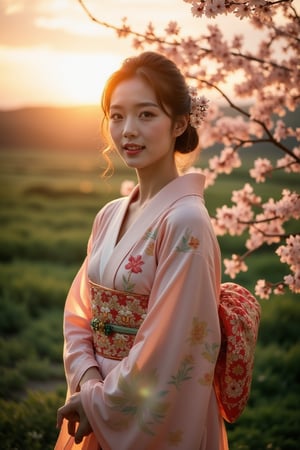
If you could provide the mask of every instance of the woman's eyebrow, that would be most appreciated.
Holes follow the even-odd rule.
[[[159,105],[157,103],[151,102],[140,102],[136,104],[133,106],[138,107],[154,107],[159,108]],[[122,109],[124,106],[117,104],[112,104],[110,107],[110,109]]]

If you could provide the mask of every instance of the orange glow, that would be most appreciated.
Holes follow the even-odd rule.
[[[52,51],[46,48],[17,49],[9,50],[2,47],[5,62],[0,63],[0,68],[2,75],[1,90],[3,89],[1,100],[3,106],[13,102],[16,107],[28,104],[28,96],[30,92],[30,104],[47,105],[64,105],[97,104],[101,96],[104,84],[112,72],[118,68],[122,59],[118,54],[109,53],[90,54]],[[5,70],[9,63],[11,69],[9,73]]]
[[[107,79],[120,65],[120,58],[112,54],[98,54],[100,56],[80,54],[67,54],[62,57],[61,65],[59,69],[60,77],[60,84],[58,89],[63,95],[69,104],[85,104],[98,103],[101,96],[104,85]]]
[[[100,26],[92,22],[77,2],[73,0],[50,1],[42,0],[30,2],[23,0],[4,0],[4,7],[0,9],[1,32],[0,49],[1,56],[0,65],[0,109],[13,108],[27,106],[56,105],[60,106],[99,103],[104,84],[110,74],[119,67],[123,59],[136,53],[131,44],[132,39],[119,39],[114,31]],[[161,34],[170,20],[180,23],[183,36],[189,35],[198,36],[210,21],[202,17],[201,22],[192,16],[189,5],[180,0],[174,6],[174,0],[145,2],[118,0],[114,2],[106,2],[104,9],[101,1],[85,2],[94,15],[103,21],[120,26],[122,18],[125,14],[132,29],[143,33],[149,21],[153,22],[157,31]],[[235,33],[244,32],[246,24],[236,19],[233,26],[233,18],[221,17],[213,23],[219,23],[223,32],[231,37],[233,29]],[[160,14],[154,14],[158,6]],[[253,43],[253,37],[251,33],[251,46]]]

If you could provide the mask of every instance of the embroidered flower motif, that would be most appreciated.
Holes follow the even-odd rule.
[[[189,242],[188,241],[188,246],[195,250],[199,247],[199,240],[196,238],[192,236],[191,235]]]
[[[145,241],[147,239],[151,239],[156,240],[158,231],[156,228],[153,232],[150,227],[146,232],[144,237]]]
[[[210,386],[212,384],[214,376],[214,372],[206,372],[198,381],[198,383],[204,386]]]
[[[170,380],[168,384],[174,384],[174,385],[178,391],[179,390],[183,382],[192,378],[191,376],[191,372],[194,366],[194,359],[192,355],[187,355],[182,361],[176,375],[171,376],[171,382]]]
[[[179,252],[187,252],[192,250],[196,250],[199,246],[200,243],[198,239],[191,234],[191,230],[188,229],[184,234],[181,239],[181,240],[180,244],[176,247],[176,250]]]
[[[141,267],[144,263],[144,262],[141,255],[137,255],[135,258],[132,254],[128,259],[128,263],[125,266],[125,270],[126,268],[129,272],[127,279],[124,274],[122,278],[123,280],[123,287],[126,292],[133,292],[135,284],[131,282],[131,276],[133,273],[136,274],[143,272]]]
[[[155,241],[157,237],[158,229],[152,230],[150,227],[146,232],[143,238],[143,239],[147,241],[147,240],[150,241],[147,246],[146,250],[146,254],[149,256],[153,256],[154,254],[154,241]]]
[[[199,320],[196,316],[193,320],[192,328],[188,340],[189,341],[191,345],[196,345],[203,344],[204,339],[207,335],[207,323],[203,321],[199,321]]]
[[[227,388],[228,392],[228,396],[232,398],[236,398],[241,397],[241,396],[243,392],[243,381],[239,382],[235,379],[230,377],[226,377],[226,381],[228,384]]]
[[[171,446],[175,446],[175,447],[182,442],[182,438],[183,432],[182,430],[177,430],[173,432],[169,432],[168,441],[168,442]]]
[[[129,270],[133,273],[137,273],[135,274],[142,272],[141,266],[145,263],[142,261],[142,257],[143,256],[139,255],[136,257],[135,257],[131,255],[128,260],[128,262],[125,266],[125,269]]]
[[[220,345],[216,343],[211,343],[210,345],[207,341],[204,345],[204,349],[201,354],[204,358],[205,359],[211,363],[214,364],[216,363],[218,357],[220,346]]]
[[[153,256],[154,252],[154,242],[150,242],[147,247],[146,250],[146,254],[149,256]]]
[[[147,434],[154,435],[152,428],[156,423],[160,423],[164,418],[170,404],[163,399],[169,391],[157,391],[158,381],[158,377],[156,369],[149,372],[139,371],[136,364],[131,371],[130,376],[126,377],[120,376],[118,382],[118,394],[106,394],[111,403],[113,409],[118,410],[126,416],[133,416],[136,420],[141,430]],[[128,426],[128,422],[125,417],[123,424],[124,427]],[[118,425],[121,425],[119,421]]]
[[[119,315],[121,319],[122,323],[126,324],[130,323],[131,318],[133,314],[132,315],[132,311],[130,311],[125,308],[121,308],[119,312]]]
[[[243,378],[246,374],[245,366],[243,362],[243,361],[241,362],[236,362],[235,364],[233,363],[231,367],[231,372],[235,378]]]
[[[110,308],[107,306],[101,306],[100,310],[104,317],[107,316],[110,312]]]

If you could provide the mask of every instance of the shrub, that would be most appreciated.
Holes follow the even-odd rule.
[[[44,394],[36,392],[28,395],[23,402],[8,401],[0,400],[0,436],[1,448],[4,450],[52,450],[57,437],[56,422],[56,409],[64,403],[64,396],[58,393]]]

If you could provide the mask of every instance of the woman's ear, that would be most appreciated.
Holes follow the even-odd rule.
[[[173,132],[174,137],[177,137],[183,134],[187,127],[189,122],[189,115],[188,114],[184,115],[178,116],[174,123]]]

